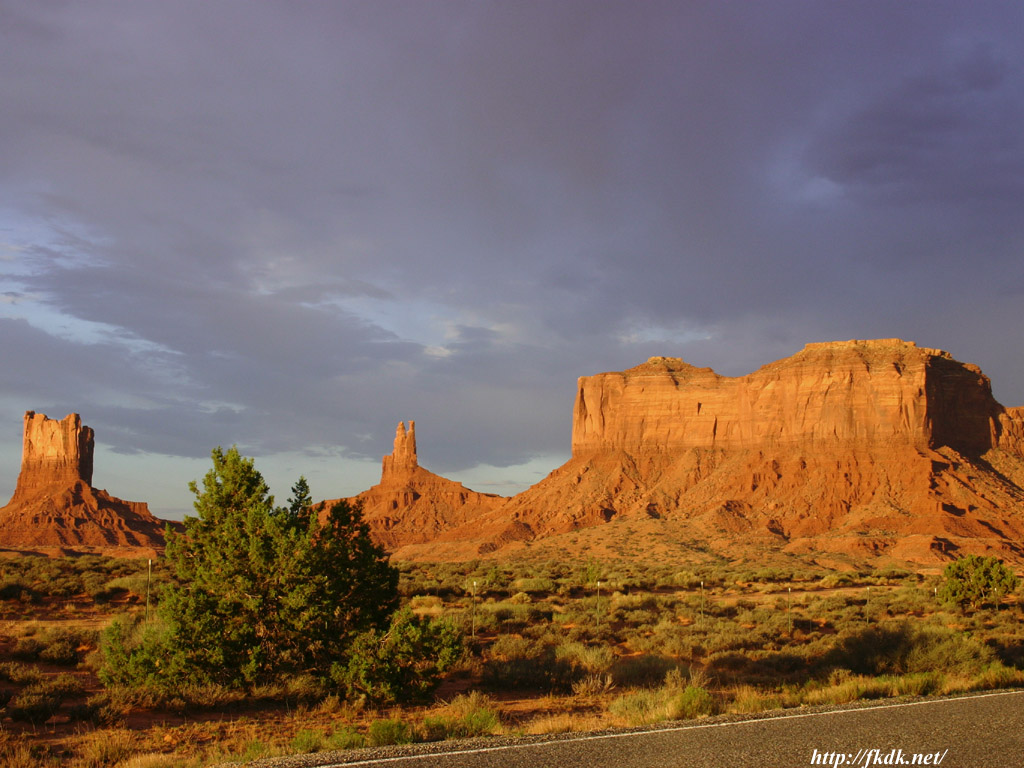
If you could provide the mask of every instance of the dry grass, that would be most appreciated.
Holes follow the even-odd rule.
[[[491,592],[475,603],[477,636],[467,657],[433,706],[375,713],[335,696],[302,699],[285,685],[263,691],[263,701],[215,688],[190,691],[190,698],[210,705],[207,711],[160,709],[161,702],[111,690],[93,701],[106,704],[114,727],[68,720],[71,710],[102,691],[89,666],[60,669],[51,664],[14,659],[15,646],[24,638],[50,639],[62,627],[97,629],[128,605],[93,604],[77,598],[30,603],[0,599],[0,687],[14,694],[65,671],[84,681],[83,694],[70,695],[46,727],[8,721],[0,734],[0,764],[14,768],[99,768],[195,768],[217,762],[357,746],[392,739],[426,740],[501,732],[552,733],[589,730],[718,712],[748,713],[813,704],[836,704],[881,697],[961,692],[1024,685],[1024,660],[1012,654],[1024,638],[1020,604],[967,616],[948,614],[932,600],[932,582],[911,576],[787,574],[782,570],[759,568],[740,574],[698,563],[689,571],[632,564],[599,565],[605,572],[582,576],[583,567],[558,561],[547,564],[483,564],[479,573],[448,565],[428,584],[429,594],[406,592],[417,612],[448,615],[470,627],[471,607],[459,585],[474,577]],[[926,653],[907,656],[916,672],[893,668],[849,671],[858,648],[848,645],[835,670],[822,661],[842,640],[875,624],[896,624],[901,618],[922,629]],[[513,694],[499,687],[479,692],[496,660],[537,672],[538,685]],[[980,644],[999,650],[1002,663],[983,653],[960,653]],[[871,625],[865,621],[865,587],[871,586]],[[117,586],[132,585],[131,573],[110,579]],[[411,565],[405,575],[408,584],[420,577]],[[600,601],[593,585],[602,580]],[[82,658],[89,648],[75,648]]]
[[[784,698],[775,692],[763,691],[749,685],[737,686],[731,693],[729,703],[726,711],[737,714],[744,714],[755,713],[783,708],[785,704]]]
[[[600,730],[609,726],[607,720],[599,715],[592,714],[584,715],[571,712],[563,712],[554,714],[544,714],[533,718],[526,723],[523,732],[529,734],[552,734],[572,732],[580,732]]]
[[[134,755],[117,764],[116,768],[185,768],[186,762],[183,758],[172,755],[155,752],[149,752]]]

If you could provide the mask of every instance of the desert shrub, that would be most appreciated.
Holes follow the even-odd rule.
[[[565,692],[571,689],[572,682],[581,675],[581,671],[571,659],[559,658],[556,645],[509,635],[502,635],[492,644],[484,669],[484,679],[489,686],[500,689],[535,690],[550,692]]]
[[[484,613],[490,613],[495,621],[478,621],[478,628],[485,626],[497,627],[499,623],[504,631],[519,629],[547,622],[551,620],[553,612],[553,607],[535,604],[530,601],[526,593],[517,593],[527,597],[526,601],[512,599],[498,603],[489,604],[482,607]],[[482,613],[478,611],[478,620]]]
[[[145,624],[139,615],[116,617],[100,635],[100,648],[103,660],[98,676],[105,686],[125,686],[143,689],[169,689],[169,677],[175,673],[181,673],[181,683],[190,679],[180,657],[166,652],[167,647],[172,643],[170,627],[161,622]]]
[[[856,673],[869,675],[900,674],[936,671],[949,672],[975,672],[995,660],[995,653],[980,642],[948,628],[933,626],[914,626],[907,622],[888,626],[872,627],[846,634],[824,658],[824,663],[828,666],[844,668]]]
[[[621,695],[612,700],[608,707],[609,713],[623,720],[629,725],[646,725],[668,719],[668,710],[664,695],[660,691],[648,689],[639,689]]]
[[[18,638],[16,642],[13,651],[13,655],[17,658],[24,661],[37,661],[42,651],[46,646],[40,638],[32,636]]]
[[[65,699],[81,692],[81,684],[69,675],[61,675],[56,678],[32,683],[11,697],[6,707],[7,714],[14,720],[26,721],[38,725],[52,717]]]
[[[0,599],[7,600],[18,600],[24,602],[34,602],[38,600],[37,594],[32,588],[30,584],[19,577],[15,576],[7,576],[0,583]]]
[[[494,732],[500,726],[500,719],[493,702],[479,691],[473,691],[456,697],[445,707],[445,716],[440,719],[444,724],[446,738],[466,738],[486,735]]]
[[[437,613],[443,610],[444,604],[442,598],[432,595],[425,595],[421,594],[415,596],[410,599],[408,604],[411,609],[420,613]]]
[[[365,737],[350,726],[345,726],[333,732],[327,739],[325,745],[328,749],[339,750],[353,749],[362,747],[365,743]]]
[[[892,681],[892,694],[898,696],[920,696],[941,693],[945,680],[945,674],[939,671],[908,674],[898,677]]]
[[[443,717],[428,715],[416,726],[413,738],[415,742],[433,742],[442,741],[448,738],[449,720]]]
[[[39,659],[55,664],[67,666],[75,665],[80,661],[84,651],[97,644],[98,636],[95,631],[89,630],[62,628],[57,628],[44,634],[41,639],[43,646],[39,653]]]
[[[185,768],[189,763],[180,756],[158,752],[141,752],[132,755],[126,759],[116,763],[116,768]]]
[[[327,742],[327,735],[323,730],[315,729],[301,729],[296,734],[291,741],[290,746],[291,751],[298,753],[306,754],[321,751],[324,749]]]
[[[934,605],[930,591],[926,592],[917,586],[903,586],[893,593],[886,595],[884,599],[885,610],[892,616],[903,616],[915,614],[921,614],[932,609]]]
[[[654,610],[636,609],[616,609],[606,620],[622,625],[631,630],[649,631],[660,621],[661,616],[660,612]]]
[[[87,592],[86,585],[86,581],[87,575],[72,573],[63,573],[47,583],[43,588],[48,596],[60,598],[69,598]]]
[[[436,687],[442,674],[453,666],[462,653],[462,640],[456,628],[448,621],[419,618],[407,608],[396,613],[389,628],[383,632],[372,630],[356,638],[351,647],[347,664],[336,663],[331,670],[332,679],[345,687],[348,691],[365,695],[372,700],[380,702],[401,702],[422,700]]]
[[[551,593],[555,591],[556,585],[552,579],[544,577],[520,578],[513,581],[510,586],[511,591],[536,594],[541,593]]]
[[[746,627],[734,621],[712,618],[706,619],[702,624],[698,622],[691,630],[694,638],[699,640],[708,653],[713,653],[732,650],[755,650],[768,647],[781,636],[785,627],[786,617],[782,615],[782,628],[774,628],[770,626]]]
[[[223,711],[242,704],[246,698],[246,693],[234,687],[213,683],[187,683],[180,688],[176,697],[163,706],[171,704],[177,704],[177,709],[208,710],[216,710]]]
[[[591,673],[582,678],[575,681],[572,685],[572,691],[574,695],[583,698],[598,696],[608,693],[615,688],[614,680],[611,674],[597,674]]]
[[[24,743],[10,742],[0,740],[0,760],[6,768],[42,768],[46,766],[55,766],[56,764],[50,757],[48,748],[43,745],[32,745]]]
[[[588,645],[578,642],[561,643],[555,650],[557,658],[565,660],[587,673],[605,673],[611,668],[615,661],[615,656],[611,648],[606,645]]]
[[[126,695],[125,689],[108,689],[89,697],[85,703],[75,707],[72,713],[72,718],[78,720],[86,720],[100,726],[115,726],[123,724],[134,705],[134,700],[130,695]]]
[[[822,588],[828,589],[841,587],[852,586],[857,583],[857,579],[855,575],[848,573],[831,573],[821,578],[819,585]]]
[[[710,693],[701,686],[686,682],[681,671],[677,670],[666,675],[666,683],[658,689],[644,688],[626,693],[614,699],[609,705],[609,713],[624,720],[630,725],[645,725],[669,719],[690,719],[711,714],[714,709],[714,701]]]
[[[44,597],[70,598],[88,592],[112,578],[138,572],[146,567],[146,562],[135,559],[119,559],[96,556],[86,556],[74,558],[50,558],[29,556],[5,563],[4,571],[8,571],[0,585],[0,599],[19,599],[36,602]],[[9,585],[10,589],[5,591],[3,587]]]
[[[17,684],[32,684],[38,682],[42,679],[42,673],[36,667],[16,662],[2,662],[0,665],[0,679]]]
[[[126,592],[141,597],[145,597],[148,587],[151,593],[151,598],[154,591],[146,572],[143,573],[119,576],[104,582],[102,589],[110,595]]]
[[[791,581],[793,577],[792,571],[783,569],[765,567],[749,574],[743,574],[742,580],[750,582],[770,583],[787,582]]]
[[[972,682],[971,689],[982,690],[999,688],[1020,687],[1024,682],[1024,671],[1007,667],[1000,663],[995,663],[988,666],[975,676]]]
[[[654,595],[646,593],[626,595],[617,592],[613,593],[611,602],[613,609],[626,611],[637,610],[653,611],[657,610],[661,607],[659,599]]]
[[[675,572],[667,576],[661,577],[658,581],[658,586],[665,586],[678,587],[690,590],[700,589],[702,576],[686,570]]]
[[[369,746],[382,746],[411,743],[413,739],[413,729],[409,724],[399,719],[387,719],[375,720],[369,724],[367,741]]]
[[[638,656],[623,657],[616,660],[612,668],[612,675],[616,686],[627,688],[654,685],[664,680],[668,672],[678,664],[674,660],[659,656],[646,654]]]
[[[707,667],[717,673],[733,673],[745,670],[752,666],[754,662],[752,658],[742,653],[734,651],[718,651],[709,655],[706,660]]]
[[[108,574],[98,573],[89,573],[81,575],[81,590],[92,598],[98,603],[103,603],[109,601],[122,590],[112,589],[108,586],[110,580]]]
[[[702,687],[689,685],[669,699],[667,713],[668,719],[691,719],[712,714],[714,707],[714,701],[710,693]]]
[[[448,614],[448,619],[453,622],[461,633],[466,634],[497,631],[499,620],[495,612],[486,605],[471,603],[461,610]]]
[[[948,604],[962,608],[966,606],[976,607],[986,604],[998,605],[1005,596],[1017,588],[1018,580],[1015,574],[997,558],[969,555],[947,565],[943,572],[944,582],[938,593],[939,599]]]
[[[72,666],[78,663],[79,659],[78,648],[78,644],[71,636],[65,636],[51,640],[42,650],[39,655],[40,660],[63,666]]]

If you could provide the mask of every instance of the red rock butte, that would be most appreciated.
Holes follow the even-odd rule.
[[[511,498],[480,495],[417,466],[414,431],[400,424],[393,455],[384,459],[381,484],[359,496],[374,535],[402,559],[466,559],[613,521],[676,521],[696,544],[719,554],[753,556],[768,549],[826,559],[831,554],[931,564],[967,553],[995,554],[1012,562],[1024,562],[1024,408],[1003,408],[993,397],[989,380],[976,366],[957,362],[948,353],[896,339],[808,344],[801,352],[742,377],[725,377],[675,358],[656,357],[630,370],[583,377],[578,380],[571,439],[572,458],[539,483]]]
[[[416,446],[415,423],[410,420],[408,430],[403,422],[398,423],[392,455],[383,457],[381,483],[348,500],[362,505],[364,519],[369,525],[375,540],[392,551],[407,545],[429,542],[442,538],[451,529],[468,522],[477,515],[500,507],[507,501],[504,497],[472,491],[461,484],[433,473],[419,466]],[[325,507],[338,500],[323,501]]]
[[[122,500],[92,486],[94,441],[94,430],[82,424],[79,414],[71,414],[58,421],[28,410],[24,417],[22,464],[15,491],[9,503],[0,510],[0,546],[19,548],[42,547],[162,547],[164,543],[164,523],[153,516],[145,503]]]

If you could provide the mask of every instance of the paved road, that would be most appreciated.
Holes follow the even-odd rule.
[[[926,765],[936,765],[936,752],[943,768],[974,768],[1024,766],[1024,690],[904,703],[881,703],[871,707],[811,713],[796,712],[766,719],[732,722],[698,723],[668,729],[616,734],[593,734],[575,739],[457,749],[448,753],[365,760],[343,763],[312,762],[306,764],[360,766],[371,768],[685,768],[788,768],[811,765],[817,749],[819,764],[839,765],[833,754],[845,756],[849,767],[861,752],[857,765],[893,765],[900,755],[908,766],[916,753],[930,757]],[[863,753],[877,749],[879,762],[872,762],[876,755]]]

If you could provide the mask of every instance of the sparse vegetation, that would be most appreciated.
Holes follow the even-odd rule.
[[[1017,595],[957,606],[941,599],[942,578],[892,570],[828,573],[800,566],[644,565],[634,562],[529,562],[399,565],[402,609],[388,624],[351,642],[346,660],[326,676],[298,667],[242,685],[200,679],[173,689],[125,685],[107,674],[113,635],[127,649],[145,646],[147,633],[166,632],[159,608],[178,585],[174,571],[156,562],[150,622],[145,621],[146,564],[93,560],[96,578],[70,559],[57,567],[39,558],[20,558],[0,578],[20,583],[0,605],[6,623],[0,641],[0,705],[7,720],[0,742],[0,763],[83,768],[116,753],[123,765],[187,768],[215,762],[377,744],[431,741],[506,732],[547,733],[894,696],[929,695],[1024,685],[1024,625]],[[63,575],[78,584],[79,593],[53,595],[39,574]],[[111,596],[97,601],[88,584],[104,584]],[[525,578],[548,582],[547,591],[531,591]],[[515,688],[515,707],[496,695]],[[393,706],[407,689],[417,700]],[[153,724],[140,731],[138,722],[149,711]],[[32,590],[37,602],[22,602],[26,590]],[[107,650],[104,664],[96,655],[101,643]],[[113,665],[131,665],[131,653]]]
[[[379,703],[423,701],[437,685],[442,674],[452,667],[462,652],[462,641],[457,629],[450,621],[419,618],[407,608],[396,613],[386,631],[369,631],[357,637],[350,650],[346,664],[336,663],[332,670],[332,679],[351,695],[362,695]]]

